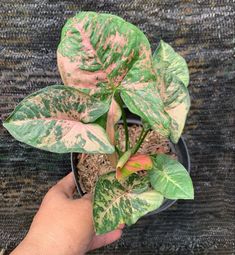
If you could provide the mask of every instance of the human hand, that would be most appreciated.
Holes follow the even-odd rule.
[[[79,199],[73,199],[73,194],[75,190],[75,185],[72,174],[70,173],[49,190],[44,198],[38,211],[34,218],[29,231],[25,238],[11,254],[12,255],[72,255],[85,254],[87,251],[101,247],[111,243],[117,240],[121,237],[123,225],[118,229],[106,234],[96,236],[94,230],[92,216],[92,210],[91,195],[86,195]]]

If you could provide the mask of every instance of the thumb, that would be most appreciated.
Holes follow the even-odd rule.
[[[54,192],[56,192],[64,194],[66,197],[71,198],[72,198],[74,192],[76,187],[73,175],[73,173],[71,172],[57,183],[54,187]]]

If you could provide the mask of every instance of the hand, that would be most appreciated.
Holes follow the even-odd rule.
[[[106,234],[97,236],[95,235],[94,230],[92,216],[92,210],[91,195],[86,195],[79,199],[73,199],[73,194],[75,189],[75,185],[72,174],[70,173],[49,190],[43,200],[38,212],[34,218],[28,234],[18,247],[13,251],[11,255],[59,255],[74,255],[83,254],[90,250],[104,246],[117,240],[121,237],[123,225],[118,229]]]

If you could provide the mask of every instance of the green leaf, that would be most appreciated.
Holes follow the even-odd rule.
[[[171,119],[170,130],[170,138],[172,142],[177,143],[182,133],[190,106],[190,97],[187,89],[177,78],[170,76],[172,75],[165,74],[164,79],[164,84],[166,84],[161,91],[162,98],[165,106],[164,108],[165,112],[167,112]]]
[[[168,114],[171,119],[169,131],[170,131],[170,139],[175,143],[177,143],[180,137],[184,127],[186,119],[190,106],[190,99],[187,88],[189,81],[189,74],[187,64],[183,58],[173,50],[173,48],[165,42],[161,41],[159,46],[155,52],[153,58],[154,62],[154,66],[157,76],[157,88],[159,92],[164,105],[164,109]]]
[[[97,182],[95,190],[93,206],[93,214],[95,226],[96,233],[101,234],[112,231],[117,228],[120,224],[124,223],[128,225],[134,224],[141,217],[147,213],[156,209],[162,204],[163,200],[163,196],[159,193],[149,188],[149,182],[148,178],[139,176],[134,174],[127,178],[122,184],[117,181],[115,177],[115,172],[112,172],[105,175],[101,176]]]
[[[38,148],[59,153],[75,152],[98,153],[113,153],[114,149],[110,143],[103,128],[102,128],[96,124],[85,124],[80,121],[82,120],[91,121],[95,120],[107,111],[107,107],[103,103],[92,100],[86,95],[80,93],[77,89],[60,85],[56,85],[47,87],[27,97],[18,105],[10,116],[4,121],[4,126],[17,140]],[[92,108],[94,103],[97,106],[95,110]]]
[[[164,106],[158,92],[154,86],[153,88],[153,84],[150,84],[143,89],[126,89],[121,91],[121,96],[124,102],[130,111],[139,116],[143,119],[143,121],[148,123],[152,129],[164,136],[167,137],[170,135],[169,131],[170,123],[170,119],[168,115],[164,110]]]
[[[117,163],[116,170],[119,170],[124,166],[131,156],[132,152],[132,149],[130,149],[125,152],[124,153],[121,157]]]
[[[161,40],[160,43],[153,56],[154,63],[154,67],[157,73],[157,74],[161,74],[162,72],[170,74],[176,77],[183,83],[185,87],[187,87],[189,83],[189,73],[188,69],[187,64],[184,58],[174,51],[174,49],[168,44]]]
[[[93,123],[97,124],[103,128],[104,130],[106,127],[107,117],[107,113],[105,114],[100,117],[94,122]]]
[[[172,199],[194,199],[194,193],[192,181],[187,171],[182,164],[168,156],[163,154],[158,155],[152,156],[153,164],[153,169],[147,172],[148,173],[152,187],[157,191],[162,193],[165,198]]]

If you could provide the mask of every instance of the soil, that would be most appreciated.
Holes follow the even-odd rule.
[[[93,155],[83,154],[78,155],[79,162],[77,166],[80,179],[79,182],[81,187],[84,192],[88,192],[93,191],[96,182],[99,176],[111,171],[115,170],[111,165],[108,159],[107,155],[97,154]],[[147,154],[151,154],[162,153],[170,155],[174,158],[177,156],[172,152],[170,148],[169,141],[153,131],[150,131],[147,135],[143,143],[137,153]],[[133,125],[128,127],[130,139],[130,145],[133,146],[136,142],[140,135],[142,127],[138,125]],[[120,124],[118,127],[118,145],[123,151],[125,146],[125,135],[123,125]]]

